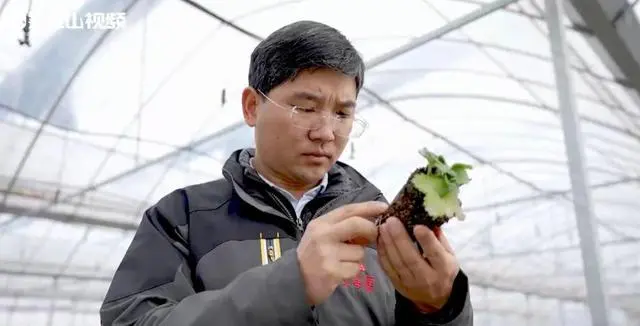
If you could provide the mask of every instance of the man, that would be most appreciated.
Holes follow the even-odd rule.
[[[417,227],[414,233],[426,253],[422,257],[398,220],[393,218],[379,228],[371,221],[388,207],[380,191],[354,169],[337,160],[350,137],[358,136],[366,125],[355,117],[355,102],[363,83],[364,65],[362,59],[346,38],[333,28],[319,23],[302,21],[281,28],[258,45],[251,56],[248,86],[242,94],[243,115],[247,124],[255,129],[255,149],[242,149],[233,153],[223,167],[223,179],[175,190],[146,211],[131,245],[116,273],[101,309],[102,325],[180,325],[184,326],[369,325],[441,325],[460,326],[473,325],[467,278],[461,271],[443,233]]]

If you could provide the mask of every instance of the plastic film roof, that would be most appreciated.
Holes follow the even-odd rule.
[[[174,188],[221,177],[221,166],[233,149],[253,145],[252,131],[241,121],[240,94],[246,83],[250,53],[261,37],[290,22],[308,18],[333,25],[349,37],[368,62],[485,5],[489,0],[315,1],[244,1],[199,0],[197,4],[234,24],[225,24],[180,0],[78,0],[32,1],[31,48],[17,44],[29,0],[0,1],[0,277],[0,324],[19,325],[61,324],[98,325],[97,311],[115,268],[124,254],[143,210]],[[490,319],[500,325],[531,317],[540,323],[565,319],[568,325],[588,323],[583,268],[562,131],[547,27],[544,17],[544,1],[520,1],[368,70],[359,104],[360,115],[370,126],[364,135],[350,144],[341,159],[357,168],[392,199],[413,169],[425,163],[416,151],[424,145],[452,160],[472,163],[472,182],[461,191],[468,219],[448,224],[445,229],[471,282],[478,323]],[[640,102],[630,90],[616,82],[580,33],[567,23],[570,59],[601,248],[607,289],[616,320],[624,320],[623,312],[640,314],[640,203]],[[126,12],[126,26],[116,30],[60,29],[56,19],[72,12]],[[556,301],[566,302],[561,315]]]

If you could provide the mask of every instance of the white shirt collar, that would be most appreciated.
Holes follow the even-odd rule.
[[[327,188],[328,184],[328,173],[325,173],[322,180],[320,184],[304,193],[301,198],[306,198],[310,197],[312,198],[323,192]],[[290,201],[295,202],[299,201],[290,192],[283,188],[276,185],[264,177],[256,170],[256,172],[264,182],[268,184],[283,193]],[[253,165],[253,157],[249,161],[251,167],[255,169]]]

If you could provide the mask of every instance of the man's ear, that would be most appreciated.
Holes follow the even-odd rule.
[[[256,124],[258,111],[258,107],[260,103],[260,95],[251,87],[246,87],[242,93],[242,104],[244,120],[250,127],[254,127]]]

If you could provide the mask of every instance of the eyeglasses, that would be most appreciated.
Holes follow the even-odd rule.
[[[276,102],[259,90],[257,91],[274,105],[283,109],[290,111],[290,117],[294,126],[301,129],[308,130],[318,130],[324,125],[324,121],[328,120],[333,129],[334,133],[338,136],[346,138],[358,138],[363,134],[367,126],[366,121],[350,116],[343,115],[335,113],[325,114],[319,110],[297,106],[286,106]]]

